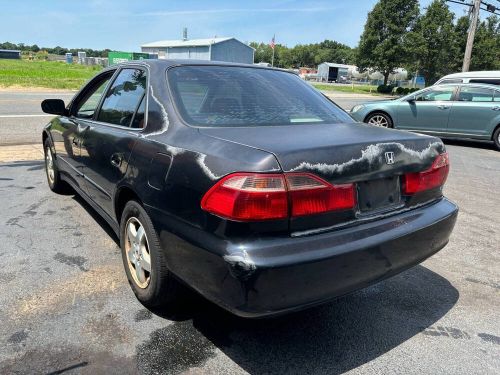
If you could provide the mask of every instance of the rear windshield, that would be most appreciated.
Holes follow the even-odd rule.
[[[246,126],[259,126],[353,122],[347,114],[294,74],[274,70],[240,67],[206,66],[183,66],[173,68],[168,71],[168,79],[174,98],[175,103],[184,120],[191,125],[213,127]]]

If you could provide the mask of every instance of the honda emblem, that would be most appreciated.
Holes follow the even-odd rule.
[[[388,165],[394,164],[395,159],[394,156],[394,152],[385,152],[385,156],[386,162]]]

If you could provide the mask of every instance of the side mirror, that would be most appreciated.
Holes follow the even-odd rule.
[[[415,97],[412,97],[408,99],[407,98],[407,102],[411,104],[415,102],[416,101]]]
[[[57,115],[65,115],[67,114],[67,110],[66,110],[64,101],[60,99],[44,99],[41,104],[41,108],[45,113]]]

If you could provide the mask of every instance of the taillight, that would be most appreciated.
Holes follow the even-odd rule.
[[[337,210],[341,210],[353,208],[355,204],[355,192],[353,184],[332,185],[325,181],[313,175],[307,174],[286,174],[286,179],[291,201],[291,217],[322,213]]]
[[[215,214],[230,219],[244,221],[278,219],[288,217],[288,200],[284,177],[282,174],[262,174],[236,173],[228,176],[222,179],[207,192],[203,198],[201,204],[202,209]]]
[[[353,184],[333,185],[313,175],[299,173],[279,174],[236,173],[225,177],[212,187],[204,196],[201,203],[202,209],[219,216],[238,221],[253,221],[277,219],[321,213],[337,210],[349,209],[355,207],[355,190]]]
[[[447,153],[444,153],[437,156],[430,168],[424,171],[415,173],[409,173],[404,176],[404,194],[410,195],[424,191],[434,189],[442,186],[446,181],[449,171],[449,158]]]

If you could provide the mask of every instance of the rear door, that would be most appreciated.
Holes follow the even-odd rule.
[[[122,180],[127,169],[130,155],[139,133],[145,125],[147,98],[146,92],[147,78],[146,70],[141,67],[127,67],[121,69],[116,75],[101,102],[99,110],[94,116],[91,125],[84,133],[82,145],[82,162],[84,166],[84,174],[88,193],[92,199],[112,217],[114,213],[113,198],[117,184]]]
[[[490,136],[490,123],[500,113],[493,108],[499,104],[494,102],[494,89],[477,86],[466,86],[460,87],[457,99],[451,111],[448,128],[448,132],[455,134],[482,136]]]
[[[446,130],[450,113],[453,103],[454,97],[457,85],[447,85],[442,87],[433,87],[414,96],[414,100],[401,102],[398,106],[396,127],[403,129],[424,131],[431,132],[442,132]]]

